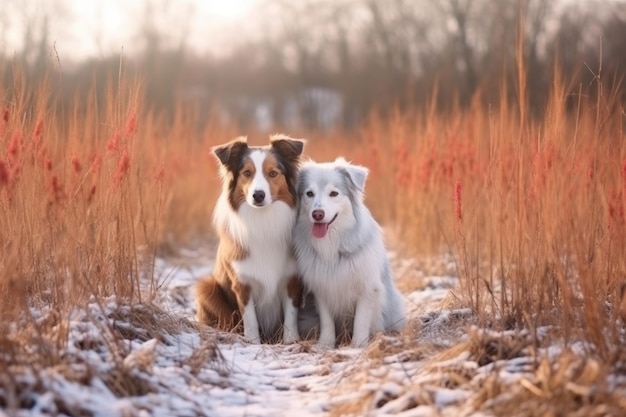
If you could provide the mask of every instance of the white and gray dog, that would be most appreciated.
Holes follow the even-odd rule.
[[[381,229],[364,203],[363,192],[368,173],[366,168],[348,163],[344,158],[337,158],[334,162],[324,163],[306,162],[302,165],[297,184],[298,214],[294,231],[294,242],[299,273],[302,277],[305,287],[313,293],[320,319],[319,346],[334,347],[336,343],[336,325],[347,323],[347,330],[352,333],[352,346],[364,346],[373,334],[382,331],[400,331],[406,324],[403,298],[394,285],[392,273],[383,240]]]

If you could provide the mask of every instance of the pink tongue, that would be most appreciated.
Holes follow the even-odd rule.
[[[313,225],[312,232],[315,237],[319,238],[323,238],[326,234],[328,230],[328,224],[326,223],[313,223]]]

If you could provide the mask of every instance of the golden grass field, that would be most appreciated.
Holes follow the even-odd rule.
[[[284,133],[307,139],[307,154],[320,161],[342,156],[371,169],[366,190],[368,205],[389,233],[391,243],[405,257],[419,259],[446,254],[452,254],[460,281],[453,303],[471,308],[474,323],[492,330],[526,329],[532,335],[540,328],[549,328],[551,340],[566,345],[575,341],[586,341],[585,357],[596,365],[588,379],[595,381],[623,366],[626,268],[626,115],[616,87],[571,85],[557,76],[546,107],[538,116],[525,108],[524,81],[520,76],[515,101],[505,99],[512,93],[503,90],[500,102],[485,104],[479,94],[470,107],[438,111],[435,102],[427,108],[372,113],[357,130],[345,131]],[[8,390],[16,364],[32,363],[33,356],[23,357],[24,346],[35,346],[36,357],[47,366],[64,363],[62,352],[67,338],[55,320],[39,321],[29,315],[30,307],[46,307],[62,318],[72,308],[113,295],[132,304],[150,303],[160,288],[156,280],[149,290],[139,284],[141,277],[152,277],[155,256],[176,254],[178,248],[212,241],[210,214],[219,190],[219,179],[210,147],[247,133],[252,144],[266,144],[267,133],[243,132],[181,105],[168,118],[146,110],[140,82],[112,80],[104,97],[94,92],[59,106],[49,85],[30,85],[18,77],[13,86],[0,91],[0,335],[2,384]],[[528,389],[516,402],[544,396],[554,402],[570,377],[541,362],[535,370],[545,378],[545,385]],[[517,348],[514,342],[496,344],[477,336],[470,342],[471,352],[504,358]],[[563,357],[581,375],[586,364],[580,356]],[[584,399],[590,405],[614,401],[606,392]],[[483,389],[487,398],[499,390],[495,385]],[[371,357],[386,354],[372,346]],[[400,287],[419,286],[405,279]]]

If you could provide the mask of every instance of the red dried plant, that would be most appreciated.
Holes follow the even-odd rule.
[[[51,201],[58,203],[65,199],[66,195],[64,188],[62,184],[57,175],[53,175],[50,179],[49,186],[49,192],[51,197]]]
[[[160,182],[161,182],[164,180],[165,174],[165,167],[162,165],[158,171],[156,173],[154,177],[155,181]]]
[[[23,137],[21,132],[17,131],[12,134],[11,139],[7,147],[7,154],[9,155],[11,164],[17,160],[20,150],[23,145]]]
[[[96,184],[92,184],[89,190],[87,197],[87,202],[90,203],[92,202],[96,194],[97,187]]]
[[[461,198],[462,192],[462,187],[460,181],[456,181],[455,183],[454,190],[454,202],[455,214],[456,218],[458,221],[462,221],[462,202]]]
[[[9,118],[9,111],[6,107],[2,109],[1,114],[1,119],[3,123],[0,124],[0,135],[3,135],[8,124]]]
[[[10,183],[10,175],[8,167],[5,161],[0,160],[0,187],[8,186]]]
[[[365,148],[364,162],[368,167],[373,176],[380,172],[380,162],[381,154],[379,146],[379,143],[371,138],[368,138],[367,144]]]
[[[74,174],[79,174],[82,170],[82,165],[77,155],[74,153],[71,158],[71,162],[73,170],[76,173]]]
[[[127,149],[124,149],[119,159],[114,179],[114,183],[118,186],[125,177],[129,170],[130,166],[130,157]]]
[[[35,127],[33,131],[33,137],[36,138],[40,138],[43,130],[43,119],[39,119],[36,123]]]
[[[124,131],[125,134],[129,136],[134,134],[137,130],[137,124],[136,126],[137,121],[136,114],[135,112],[131,112],[128,117]]]
[[[115,131],[107,143],[106,148],[106,149],[108,153],[112,153],[116,152],[119,148],[120,143],[121,135],[119,131]]]
[[[404,141],[403,141],[394,146],[393,152],[394,156],[395,174],[395,180],[398,185],[404,186],[408,186],[411,184],[412,176],[412,170],[411,165],[409,161],[409,151],[408,147]]]
[[[90,173],[94,174],[98,174],[100,170],[102,163],[102,158],[101,156],[96,154],[92,158],[89,170]]]
[[[50,171],[51,171],[53,166],[52,161],[46,152],[43,152],[40,158],[41,164],[41,165],[45,170]]]

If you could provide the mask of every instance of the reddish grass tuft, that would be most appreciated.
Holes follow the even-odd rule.
[[[39,119],[36,124],[33,131],[33,137],[36,138],[40,138],[42,134],[43,130],[43,119]]]
[[[126,176],[129,170],[130,166],[130,157],[127,149],[124,149],[121,154],[118,161],[117,168],[115,174],[114,181],[116,185],[119,185]]]
[[[92,184],[92,185],[89,190],[87,198],[87,202],[89,203],[93,201],[96,194],[97,187],[96,184]]]
[[[13,162],[18,158],[19,152],[23,145],[23,141],[21,133],[17,131],[12,134],[11,139],[7,148],[7,152],[10,157]]]
[[[118,151],[120,145],[121,133],[117,131],[113,133],[106,145],[106,149],[108,153],[113,153],[117,151]]]
[[[50,179],[49,186],[49,191],[50,197],[52,202],[59,204],[66,198],[66,194],[63,186],[60,180],[57,175],[53,175]]]
[[[53,165],[52,161],[47,153],[44,152],[40,157],[41,165],[44,169],[48,171],[52,171]]]
[[[102,158],[100,155],[96,155],[92,157],[92,159],[89,170],[91,174],[97,175],[100,171],[102,164]]]
[[[160,182],[161,182],[164,180],[165,174],[165,167],[163,166],[161,166],[158,170],[154,176],[155,181]]]
[[[454,202],[455,214],[456,218],[458,221],[462,221],[462,200],[461,202],[462,187],[460,181],[456,181],[455,183],[454,190]]]
[[[134,111],[130,113],[125,126],[124,133],[129,136],[135,134],[137,131],[137,120],[136,111],[135,113]]]
[[[1,160],[0,161],[0,186],[4,187],[9,185],[10,181],[10,177],[9,170],[5,161]]]
[[[612,189],[609,193],[607,200],[607,218],[606,222],[608,231],[614,235],[625,229],[626,223],[626,212],[624,196],[624,191]]]
[[[71,158],[71,162],[73,170],[75,174],[79,174],[82,170],[82,165],[78,156],[74,153]]]

